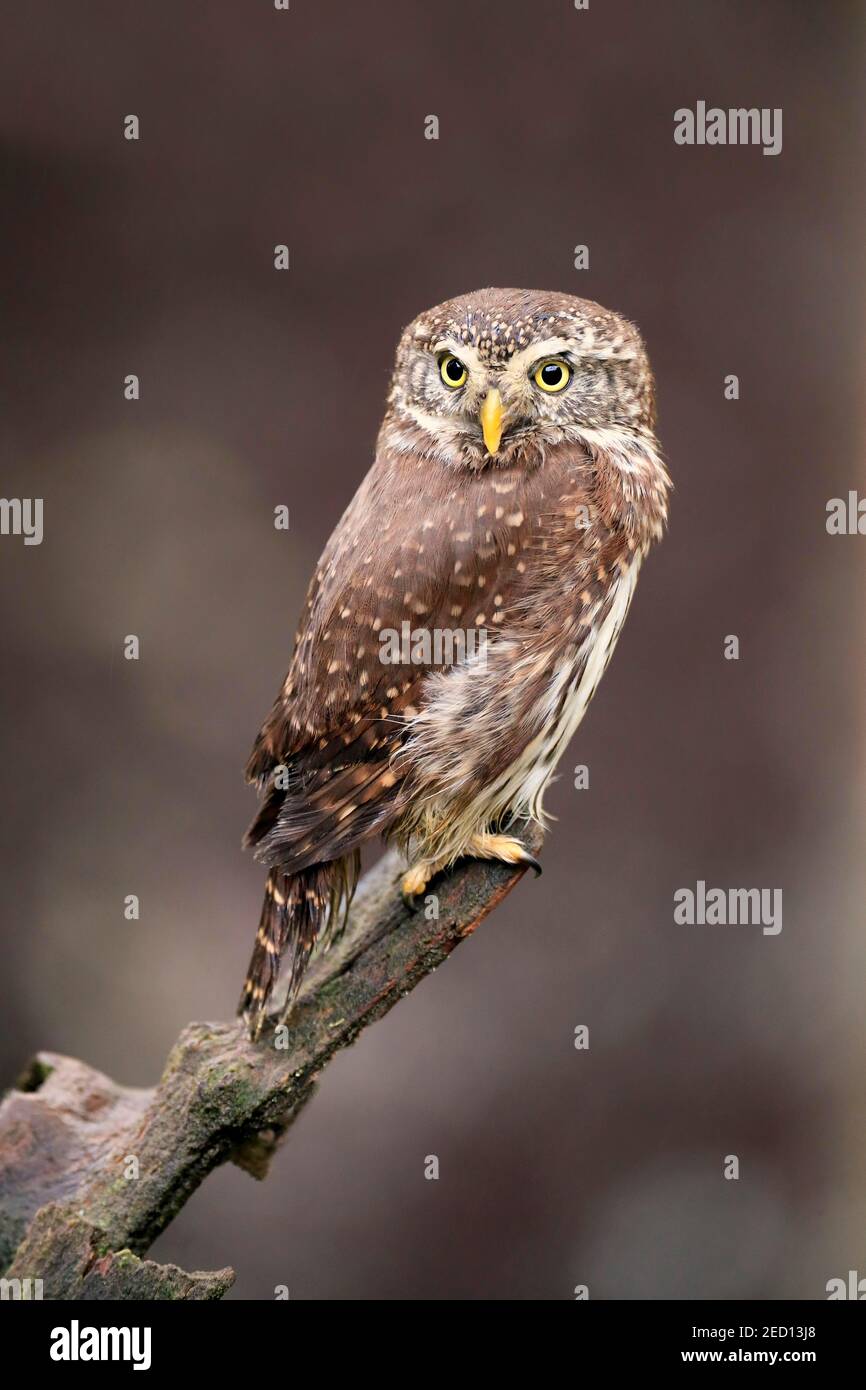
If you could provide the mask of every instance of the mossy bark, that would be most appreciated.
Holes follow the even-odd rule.
[[[0,1265],[9,1277],[43,1279],[43,1297],[66,1299],[220,1298],[233,1280],[232,1270],[189,1274],[139,1258],[212,1169],[229,1159],[260,1179],[277,1144],[314,1089],[316,1079],[331,1057],[409,992],[468,936],[525,872],[494,863],[464,862],[432,886],[437,911],[409,911],[398,894],[399,863],[391,852],[362,880],[345,934],[314,965],[285,1028],[271,1028],[253,1045],[239,1022],[188,1024],[171,1051],[161,1080],[152,1091],[122,1087],[78,1060],[40,1053],[0,1107]]]

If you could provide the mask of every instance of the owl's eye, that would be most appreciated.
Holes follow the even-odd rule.
[[[451,353],[443,353],[439,359],[439,368],[442,379],[447,386],[455,389],[464,385],[468,377],[468,372],[463,362]]]
[[[534,381],[540,389],[547,393],[555,393],[563,390],[568,384],[572,375],[571,369],[562,361],[557,359],[546,361],[538,366],[534,374]]]

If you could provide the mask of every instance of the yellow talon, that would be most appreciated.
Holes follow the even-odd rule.
[[[472,836],[470,843],[470,853],[479,858],[496,860],[511,865],[524,864],[534,869],[538,876],[542,873],[541,865],[521,841],[515,837],[506,835],[481,832]]]
[[[414,865],[402,876],[401,890],[405,899],[410,900],[423,893],[433,873],[433,866],[427,861],[420,861]]]

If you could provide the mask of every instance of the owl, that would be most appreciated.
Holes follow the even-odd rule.
[[[408,857],[402,893],[414,903],[435,875],[463,856],[537,865],[518,832],[529,821],[544,825],[543,794],[605,671],[628,611],[643,559],[665,526],[670,482],[656,438],[653,378],[641,337],[631,322],[595,303],[563,293],[489,288],[450,300],[416,318],[400,339],[374,462],[327,544],[310,584],[287,677],[252,749],[246,776],[259,787],[260,807],[244,841],[269,869],[263,908],[240,1007],[254,1038],[259,1035],[282,962],[289,966],[288,1008],[296,994],[312,950],[338,931],[358,876],[360,845],[378,834],[395,840]]]

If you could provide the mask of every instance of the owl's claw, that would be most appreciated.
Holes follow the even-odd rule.
[[[524,861],[534,872],[536,877],[540,877],[543,872],[542,866],[538,859],[527,851]]]
[[[471,838],[469,852],[476,857],[486,859],[494,859],[513,866],[521,865],[532,868],[537,877],[542,874],[542,865],[520,840],[513,836],[481,832]]]
[[[481,832],[472,837],[466,851],[468,856],[482,859],[495,860],[513,866],[523,866],[532,868],[537,877],[542,874],[542,865],[520,840],[512,836]],[[418,898],[423,895],[431,879],[445,867],[447,861],[419,860],[405,872],[401,881],[401,890],[404,901],[411,912],[419,909]]]
[[[422,860],[410,867],[403,876],[401,883],[401,892],[407,907],[412,911],[418,910],[418,898],[424,891],[435,872],[437,866],[427,861]]]

